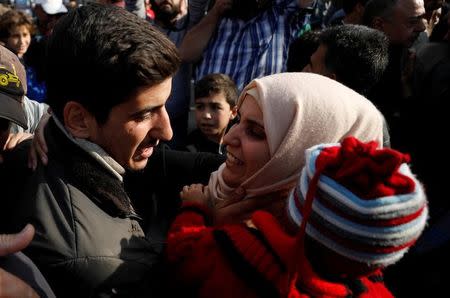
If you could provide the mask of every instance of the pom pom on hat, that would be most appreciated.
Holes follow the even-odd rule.
[[[305,233],[323,245],[337,253],[353,260],[373,265],[385,266],[394,263],[402,257],[409,247],[413,245],[424,229],[428,215],[427,202],[422,186],[412,174],[407,164],[409,156],[388,148],[378,150],[376,142],[363,143],[352,137],[348,137],[339,144],[323,144],[312,147],[306,151],[306,163],[303,169],[298,186],[292,192],[288,201],[288,213],[293,222],[300,226],[301,233]]]

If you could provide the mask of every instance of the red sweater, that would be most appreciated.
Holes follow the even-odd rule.
[[[292,255],[295,239],[285,234],[273,216],[265,212],[255,212],[251,218],[257,229],[250,228],[243,224],[216,226],[207,225],[210,215],[206,207],[193,203],[184,203],[181,212],[175,220],[169,232],[167,251],[168,260],[172,270],[173,286],[181,290],[187,289],[194,290],[196,297],[286,297],[292,298],[315,297],[352,297],[352,292],[346,285],[324,281],[315,274],[306,258],[300,257],[300,266],[297,274],[290,274],[293,259]],[[391,293],[386,289],[380,278],[366,276],[357,280],[363,291],[356,296],[361,298],[374,297],[393,297]],[[296,252],[302,256],[302,252]]]

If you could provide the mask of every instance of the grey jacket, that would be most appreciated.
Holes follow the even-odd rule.
[[[123,187],[122,182],[104,168],[93,158],[70,141],[51,119],[46,128],[45,134],[49,149],[49,162],[47,167],[40,165],[34,173],[26,168],[26,152],[30,143],[21,144],[11,155],[6,157],[2,179],[7,189],[6,196],[1,199],[4,203],[0,217],[3,221],[1,228],[6,227],[8,232],[17,232],[29,221],[36,227],[36,234],[31,244],[24,252],[35,262],[46,278],[58,297],[86,297],[95,296],[110,297],[153,297],[158,296],[161,273],[159,266],[160,253],[156,252],[154,246],[145,238],[137,216]]]

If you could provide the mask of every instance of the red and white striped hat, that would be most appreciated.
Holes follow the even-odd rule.
[[[399,260],[420,235],[425,227],[428,216],[426,196],[420,182],[413,176],[408,165],[409,156],[391,149],[377,149],[377,142],[363,143],[352,137],[348,137],[339,144],[321,144],[308,149],[306,153],[306,163],[303,169],[298,186],[292,192],[288,201],[288,213],[293,222],[302,227],[301,231],[335,252],[350,259],[372,265],[386,266]]]

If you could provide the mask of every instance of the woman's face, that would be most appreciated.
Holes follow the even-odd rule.
[[[247,94],[238,112],[238,121],[229,131],[224,137],[224,144],[227,145],[227,156],[226,165],[223,171],[222,176],[226,184],[231,187],[237,187],[259,170],[270,160],[270,153],[265,131],[262,112],[253,96]]]
[[[13,52],[21,59],[26,52],[27,51],[31,41],[31,37],[30,32],[27,26],[26,25],[22,25],[14,28],[10,31],[10,35],[6,42],[5,46]]]

